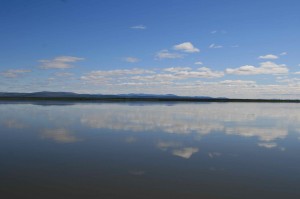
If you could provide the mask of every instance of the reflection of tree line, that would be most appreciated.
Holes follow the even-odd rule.
[[[78,103],[74,101],[70,101],[50,100],[25,100],[27,99],[19,100],[16,99],[6,100],[0,97],[0,105],[8,104],[9,105],[24,105],[29,104],[33,105],[46,106],[67,106],[74,105],[78,104]]]
[[[215,98],[183,97],[179,97],[181,96],[175,97],[121,97],[115,96],[109,97],[111,96],[105,97],[106,96],[102,97],[0,97],[1,102],[2,101],[29,101],[33,102],[38,101],[70,101],[76,103],[76,101],[85,101],[120,102],[174,102],[243,102],[270,103],[300,103],[300,100],[290,99],[241,99],[219,98]]]

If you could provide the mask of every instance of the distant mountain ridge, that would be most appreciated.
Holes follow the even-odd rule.
[[[293,103],[300,103],[300,99],[253,99],[233,98],[217,97],[217,98],[206,96],[180,96],[172,94],[146,94],[142,93],[116,94],[79,94],[71,92],[53,92],[44,91],[40,92],[27,93],[7,92],[0,92],[0,100],[3,101],[65,101],[86,101],[119,102],[261,102],[266,103],[264,102]]]
[[[81,94],[70,92],[53,92],[43,91],[41,92],[26,93],[8,92],[0,92],[0,97],[4,97],[11,98],[15,97],[18,98],[100,98],[98,99],[105,98],[190,98],[209,99],[213,99],[212,97],[206,96],[180,96],[172,94],[149,94],[139,93],[119,94]]]

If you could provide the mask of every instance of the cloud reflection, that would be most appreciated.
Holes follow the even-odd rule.
[[[273,142],[267,143],[269,142],[265,143],[258,143],[258,146],[271,149],[272,148],[277,147],[277,144]]]
[[[208,156],[211,158],[213,158],[221,156],[222,154],[218,152],[212,152],[208,153]]]
[[[23,123],[13,119],[8,119],[10,120],[4,120],[2,123],[2,125],[6,127],[7,128],[19,129],[23,129],[26,128],[26,125]]]
[[[74,136],[69,130],[65,129],[45,129],[41,135],[41,137],[44,139],[49,139],[59,143],[72,143],[80,141],[80,139]]]
[[[259,140],[264,141],[272,141],[278,139],[284,139],[288,134],[288,130],[286,129],[280,129],[266,128],[248,127],[238,127],[236,128],[227,128],[226,130],[226,134],[235,135],[239,135],[245,137],[254,137],[252,136],[258,137]]]
[[[112,104],[92,106],[87,110],[88,114],[84,114],[81,119],[81,123],[91,128],[129,131],[138,132],[153,132],[183,135],[195,135],[194,138],[203,136],[214,133],[223,133],[229,136],[256,137],[258,140],[258,146],[268,146],[267,148],[275,144],[262,145],[261,143],[275,143],[279,139],[285,139],[288,135],[288,131],[291,127],[295,128],[299,128],[300,118],[299,111],[291,104],[270,104],[248,103],[215,103],[209,104],[199,103],[197,104],[176,104],[173,106],[166,106],[162,104],[155,104],[143,106],[131,106],[119,104]],[[168,145],[178,145],[178,143],[164,143],[160,142],[157,146],[161,149],[165,149],[169,147]]]
[[[194,147],[188,147],[186,148],[185,148],[173,150],[172,154],[176,156],[178,156],[182,158],[189,159],[193,154],[198,152],[199,150],[198,148]]]
[[[166,141],[158,141],[157,146],[158,148],[162,150],[166,150],[170,148],[172,148],[181,147],[182,145],[182,144],[178,142]]]
[[[171,151],[171,153],[175,156],[177,156],[185,159],[189,159],[193,154],[198,152],[200,150],[196,147],[183,147],[183,144],[179,142],[169,141],[158,141],[156,145],[158,148],[164,151]]]

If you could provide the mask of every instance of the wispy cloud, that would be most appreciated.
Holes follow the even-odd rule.
[[[219,71],[213,71],[209,68],[206,67],[202,67],[192,71],[190,68],[169,68],[169,72],[173,73],[178,77],[182,79],[195,78],[218,78],[224,76],[224,73]],[[171,69],[173,70],[170,70]]]
[[[134,57],[126,57],[125,56],[124,61],[131,63],[135,63],[140,61],[138,58]]]
[[[172,49],[175,50],[180,51],[186,53],[193,53],[200,52],[200,50],[194,46],[191,42],[185,42],[180,44],[174,45]],[[174,52],[170,52],[169,50],[165,49],[156,53],[155,58],[160,60],[161,59],[174,59],[183,58],[184,56],[184,54],[182,54]]]
[[[131,76],[134,75],[151,74],[155,73],[153,71],[142,69],[134,68],[132,69],[125,69],[109,70],[105,71],[103,70],[93,71],[86,74],[82,76],[81,77],[80,79],[88,82],[95,83],[100,83],[114,81],[112,82],[118,83],[118,80],[122,80],[127,79]]]
[[[278,55],[283,56],[284,56],[288,54],[287,52],[283,52]]]
[[[32,72],[30,71],[32,70],[17,69],[9,69],[11,70],[7,70],[3,72],[0,72],[0,75],[8,78],[16,78],[25,74],[26,73]]]
[[[73,73],[65,72],[59,72],[54,74],[56,75],[54,76],[61,77],[70,77],[74,75]]]
[[[38,63],[39,61],[42,65],[41,64],[40,68],[47,69],[65,69],[75,67],[71,64],[76,62],[84,60],[84,58],[69,56],[60,56],[58,57],[53,58],[55,59],[47,60],[39,60]]]
[[[187,53],[191,53],[200,52],[200,50],[194,46],[191,42],[186,42],[173,46],[173,49],[176,50],[182,51]]]
[[[165,71],[159,71],[155,74],[154,75],[142,76],[136,76],[132,77],[132,79],[137,81],[147,83],[162,82],[170,82],[168,83],[178,80],[183,80],[192,79],[203,78],[207,79],[214,78],[219,78],[225,75],[223,74],[225,73],[218,71],[212,71],[211,69],[204,67],[200,68],[196,70],[192,70],[191,68],[177,67],[173,67],[171,68],[167,68],[163,70]]]
[[[209,48],[214,49],[223,48],[223,46],[221,45],[217,45],[213,43],[213,44],[210,45]]]
[[[203,65],[203,62],[199,61],[194,63],[196,65]]]
[[[130,69],[117,70],[97,71],[93,71],[81,76],[81,80],[91,84],[100,85],[109,85],[113,86],[120,85],[129,85],[134,86],[132,85],[141,86],[154,85],[161,84],[159,85],[168,84],[172,84],[178,81],[191,79],[195,80],[200,78],[209,79],[215,78],[219,78],[224,76],[224,72],[220,71],[214,71],[206,67],[202,67],[197,69],[193,69],[189,67],[171,67],[169,68],[152,70],[138,69],[140,68]]]
[[[162,50],[156,53],[156,56],[155,54],[156,59],[176,59],[185,57],[181,54],[176,53],[172,53],[165,49],[166,50]]]
[[[226,69],[226,73],[228,74],[245,75],[250,75],[269,74],[286,74],[290,71],[289,70],[285,64],[277,64],[273,62],[267,61],[269,62],[262,62],[259,67],[257,67],[250,65],[241,66],[241,67],[233,69],[231,68]]]
[[[142,30],[148,29],[147,28],[147,27],[143,25],[136,25],[129,28],[133,29]]]
[[[227,85],[236,86],[241,85],[239,86],[244,85],[251,85],[255,86],[256,84],[256,82],[255,81],[247,80],[226,80],[219,82],[220,84]]]
[[[270,59],[274,60],[280,58],[276,55],[270,54],[266,54],[268,55],[259,56],[258,59]]]
[[[213,34],[220,33],[222,34],[226,34],[228,32],[226,30],[222,30],[218,31],[219,30],[214,30],[209,33]]]
[[[184,71],[189,71],[192,69],[189,67],[172,67],[164,69],[164,71],[174,73],[176,73]]]
[[[153,71],[146,70],[142,69],[135,68],[133,69],[120,69],[104,71],[102,70],[97,71],[93,71],[87,74],[94,76],[118,76],[129,75],[146,74],[153,73]]]

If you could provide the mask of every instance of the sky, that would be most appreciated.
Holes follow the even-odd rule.
[[[0,0],[0,92],[23,92],[56,91],[102,94],[138,93],[161,94],[172,94],[188,96],[204,96],[237,98],[300,99],[300,1],[294,0],[139,0]]]

